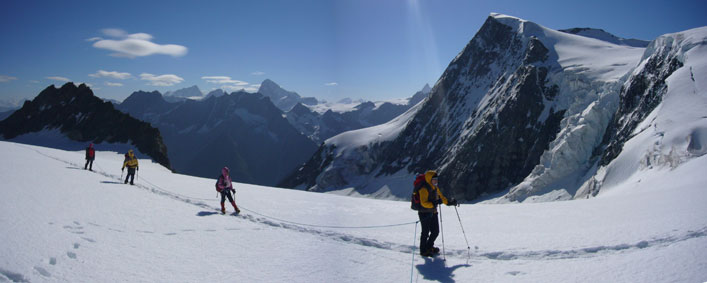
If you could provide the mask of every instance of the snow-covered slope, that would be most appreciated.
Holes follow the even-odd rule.
[[[602,157],[601,167],[593,178],[589,179],[578,193],[578,197],[593,195],[608,190],[635,174],[655,168],[667,168],[674,169],[707,153],[707,26],[673,34],[664,35],[653,41],[645,53],[640,65],[635,69],[624,85],[621,98],[623,103],[605,136],[608,148]]]
[[[636,47],[640,47],[644,48],[651,42],[637,39],[627,39],[618,37],[601,29],[587,28],[573,28],[571,29],[560,30],[560,31],[579,35],[598,39],[604,41],[620,45],[624,45]]]
[[[213,186],[215,180],[174,174],[158,164],[142,159],[135,187],[120,183],[122,154],[98,151],[93,172],[82,170],[83,153],[0,141],[0,228],[0,281],[31,282],[403,282],[411,281],[482,282],[701,282],[707,278],[707,258],[702,254],[707,248],[707,192],[703,188],[707,155],[673,169],[656,167],[633,176],[607,193],[588,200],[534,204],[462,205],[457,213],[450,207],[441,207],[443,234],[435,243],[446,251],[446,258],[425,259],[413,254],[419,230],[416,213],[408,208],[410,203],[319,194],[235,183],[236,200],[242,211],[240,216],[222,216],[214,213],[218,205]]]

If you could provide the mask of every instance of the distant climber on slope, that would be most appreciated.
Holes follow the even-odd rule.
[[[88,167],[88,170],[92,171],[92,165],[95,158],[95,150],[93,146],[93,143],[90,143],[88,147],[86,148],[85,152],[86,152],[85,156],[86,162],[84,169],[85,171]],[[89,165],[90,163],[90,167]]]
[[[216,189],[221,195],[221,210],[222,214],[225,214],[225,200],[227,196],[234,209],[236,213],[241,213],[237,206],[231,193],[235,193],[235,189],[233,189],[232,182],[229,173],[229,167],[223,167],[216,183]]]
[[[132,149],[126,154],[126,158],[124,162],[123,166],[121,170],[124,170],[126,166],[127,168],[128,166],[128,173],[127,175],[124,183],[126,184],[128,183],[128,179],[130,179],[130,184],[134,186],[134,180],[136,171],[139,170],[138,161],[134,154]]]

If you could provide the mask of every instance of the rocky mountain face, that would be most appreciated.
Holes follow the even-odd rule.
[[[387,189],[394,198],[409,198],[409,182],[401,182],[396,179],[412,180],[415,173],[436,168],[440,174],[440,184],[446,194],[467,200],[502,193],[504,201],[547,200],[571,199],[597,190],[586,188],[599,167],[612,161],[623,148],[623,144],[635,134],[637,127],[660,102],[666,88],[666,78],[682,65],[677,46],[670,47],[670,40],[654,41],[645,50],[625,43],[618,44],[599,36],[578,31],[567,33],[600,40],[584,39],[548,29],[534,23],[493,13],[464,49],[450,64],[426,100],[406,122],[375,130],[382,133],[402,124],[400,131],[390,139],[369,138],[365,141],[347,142],[337,136],[323,144],[309,161],[282,182],[280,186],[318,191],[329,191],[353,188],[360,193],[377,193]],[[366,129],[355,132],[363,135]]]
[[[458,188],[457,195],[472,199],[485,192],[499,191],[521,180],[531,171],[553,135],[557,133],[559,124],[564,112],[559,109],[545,109],[545,101],[552,101],[558,93],[557,86],[547,82],[547,75],[551,68],[557,68],[550,60],[549,50],[537,39],[522,38],[509,27],[490,17],[465,49],[454,59],[430,94],[429,98],[396,139],[361,150],[366,153],[368,164],[381,164],[377,166],[358,166],[358,175],[370,174],[389,175],[404,169],[410,172],[423,172],[429,169],[441,168],[440,173],[444,174],[443,187]],[[340,172],[329,170],[318,179],[319,183],[308,183],[304,187],[337,188],[348,183]],[[332,156],[336,146],[318,150],[321,156]],[[309,174],[319,175],[330,164],[324,163]],[[317,155],[312,161],[332,159]],[[287,181],[284,185],[292,186],[297,184]],[[331,184],[320,181],[339,180]],[[342,166],[342,171],[351,169]]]
[[[123,111],[149,121],[162,132],[166,143],[170,150],[170,157],[177,172],[209,178],[215,177],[223,166],[228,166],[235,181],[265,185],[274,185],[288,173],[306,160],[317,146],[293,128],[283,116],[282,112],[272,104],[268,98],[256,93],[238,92],[218,96],[214,95],[202,100],[188,100],[177,103],[166,103],[158,93],[135,92],[119,107]]]
[[[14,111],[17,111],[15,110],[6,110],[1,112],[0,113],[0,121],[1,121],[5,119],[11,115]]]
[[[667,91],[666,79],[684,65],[679,55],[679,48],[662,40],[652,42],[645,64],[639,71],[631,75],[621,89],[619,106],[604,136],[603,141],[595,154],[601,154],[600,165],[606,165],[619,155],[625,142],[631,138],[637,127],[662,101],[663,97]]]
[[[159,130],[142,121],[136,119],[115,109],[111,103],[105,102],[93,95],[92,91],[86,85],[82,84],[77,87],[72,83],[67,83],[58,89],[52,85],[43,90],[34,100],[25,102],[21,109],[16,111],[6,119],[0,122],[0,133],[6,139],[10,140],[24,134],[56,129],[71,140],[99,144],[104,142],[111,143],[133,144],[139,151],[149,156],[155,161],[166,167],[171,168],[167,150]]]

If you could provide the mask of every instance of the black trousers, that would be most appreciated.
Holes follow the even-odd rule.
[[[130,178],[130,184],[133,184],[134,182],[135,175],[136,171],[136,168],[134,168],[128,167],[128,172],[125,181],[125,183],[127,183],[129,178]]]
[[[434,247],[434,243],[439,234],[439,225],[438,218],[436,213],[426,213],[420,212],[418,213],[422,229],[421,231],[420,244],[420,252],[423,253],[429,250]]]
[[[86,163],[84,169],[87,169],[88,168],[92,170],[92,166],[94,159],[90,158],[91,159],[86,159]],[[90,163],[90,168],[89,166]]]
[[[221,197],[221,203],[225,203],[226,196],[228,198],[229,202],[234,202],[233,196],[232,196],[230,188],[228,189],[226,189],[221,192],[220,191]]]

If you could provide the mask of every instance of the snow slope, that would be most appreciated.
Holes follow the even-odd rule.
[[[704,169],[707,164],[707,156],[702,156],[674,169],[654,167],[638,173],[609,192],[590,199],[567,202],[463,205],[458,208],[459,219],[451,206],[441,209],[446,258],[425,259],[413,254],[417,217],[406,202],[347,197],[241,184],[236,184],[236,200],[242,210],[240,216],[222,216],[214,213],[218,205],[213,186],[214,180],[175,174],[150,160],[141,160],[136,186],[123,185],[119,179],[122,154],[98,151],[93,172],[83,171],[83,153],[7,142],[0,142],[0,221],[0,281],[31,282],[371,282],[441,281],[478,282],[701,282],[707,280],[707,216]],[[471,246],[468,250],[458,219],[462,222]],[[436,244],[442,247],[441,236]]]

